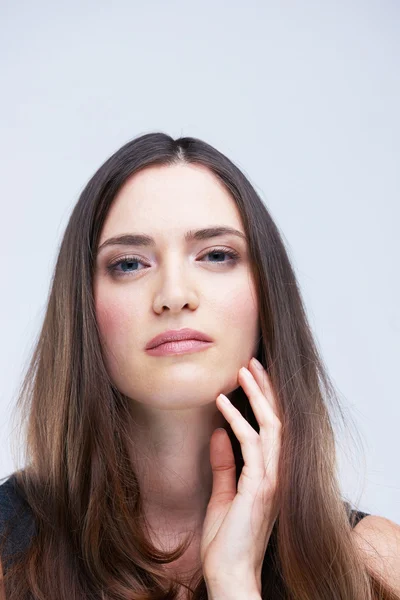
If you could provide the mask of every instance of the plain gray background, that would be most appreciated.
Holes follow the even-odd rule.
[[[1,120],[1,218],[0,477],[15,470],[11,447],[14,429],[11,420],[18,387],[44,316],[48,291],[58,248],[71,211],[88,179],[108,156],[133,137],[154,131],[199,137],[221,150],[243,170],[263,199],[284,236],[300,284],[315,337],[349,419],[353,420],[360,442],[343,433],[338,444],[342,491],[364,510],[400,522],[399,416],[400,302],[399,268],[400,134],[400,4],[396,1],[227,1],[134,1],[4,2],[0,2]]]

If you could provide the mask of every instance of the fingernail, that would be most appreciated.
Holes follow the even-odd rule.
[[[254,365],[258,370],[263,371],[264,369],[263,365],[254,357],[253,356],[252,361]]]
[[[228,406],[229,405],[231,405],[231,403],[228,397],[225,395],[221,393],[219,396],[224,404]]]

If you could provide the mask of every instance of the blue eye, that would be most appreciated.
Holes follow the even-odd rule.
[[[129,268],[136,264],[145,264],[139,257],[133,256],[125,256],[107,266],[107,271],[118,277],[130,275],[138,271],[138,269],[128,270],[123,269],[122,272],[116,268],[120,265]],[[230,257],[231,261],[204,261],[212,264],[225,265],[232,263],[236,263],[239,258],[239,254],[234,250],[226,248],[215,248],[205,254],[202,258],[211,255],[226,255]]]

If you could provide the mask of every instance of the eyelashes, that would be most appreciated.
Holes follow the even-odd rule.
[[[114,276],[119,277],[125,277],[134,275],[139,270],[137,269],[130,271],[121,271],[116,268],[120,265],[131,265],[136,263],[145,264],[145,262],[139,257],[132,255],[126,255],[106,266],[107,271]],[[230,257],[231,260],[222,262],[205,261],[213,265],[224,266],[236,264],[240,257],[238,252],[229,248],[219,247],[212,249],[205,254],[200,259],[212,254],[225,254]]]

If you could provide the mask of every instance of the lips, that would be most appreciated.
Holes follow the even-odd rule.
[[[213,340],[210,336],[200,331],[188,328],[177,330],[169,330],[161,333],[156,336],[150,340],[146,346],[146,349],[154,348],[164,343],[172,341],[178,341],[191,339],[209,342],[212,342]]]

